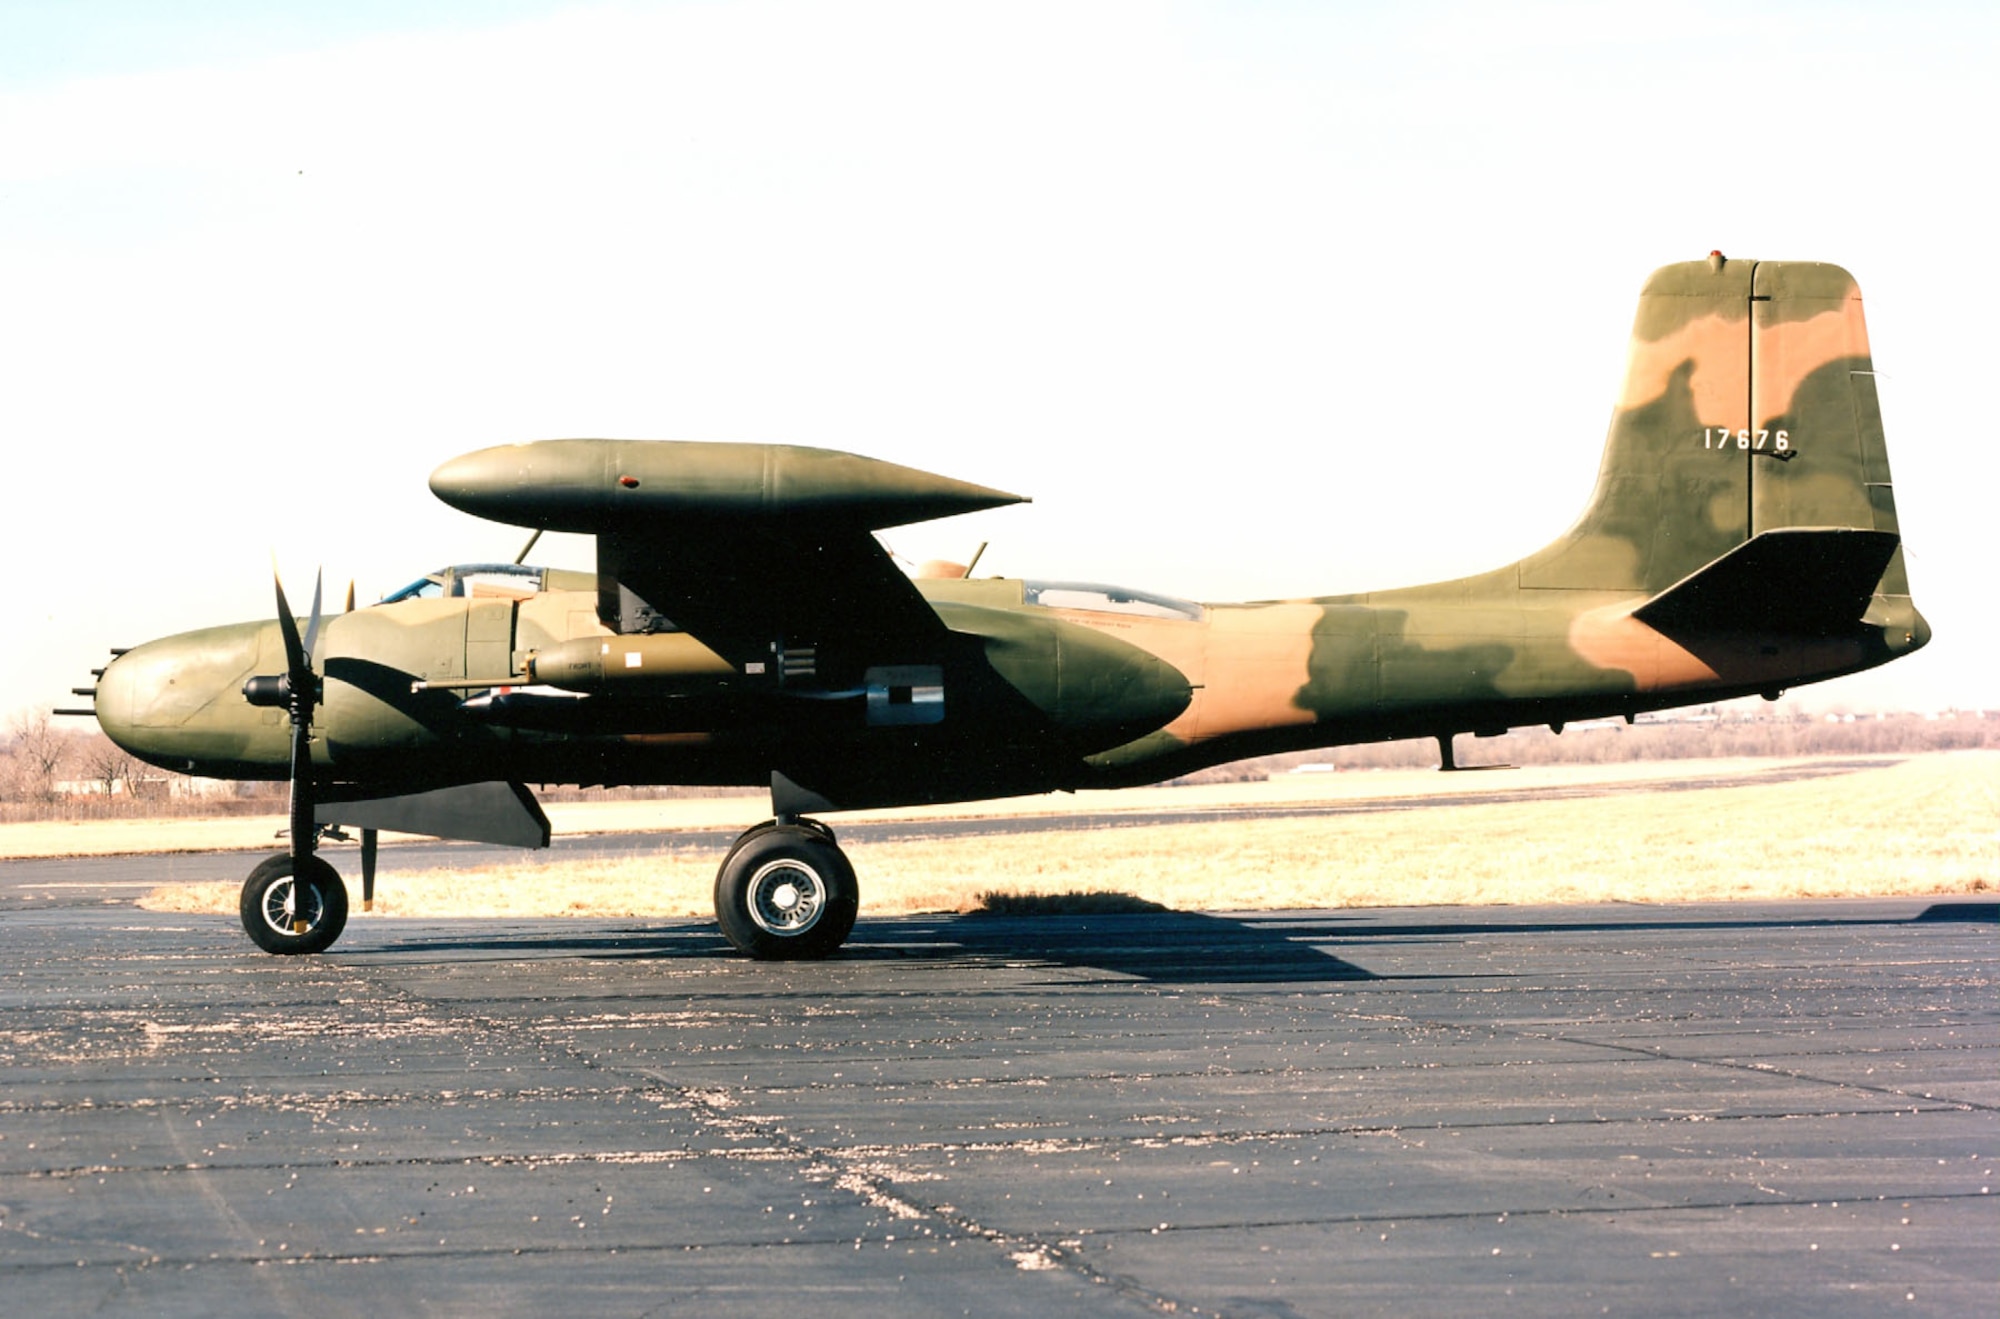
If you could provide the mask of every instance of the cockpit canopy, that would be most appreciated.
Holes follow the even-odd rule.
[[[468,597],[486,599],[525,600],[545,590],[595,590],[597,578],[591,573],[504,563],[475,563],[449,566],[427,574],[383,598],[382,604],[420,598]]]
[[[1023,598],[1026,603],[1049,608],[1115,613],[1149,618],[1199,620],[1204,612],[1199,604],[1155,593],[1093,583],[1031,581],[1023,582]]]

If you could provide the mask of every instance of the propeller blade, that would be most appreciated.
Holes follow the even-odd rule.
[[[316,573],[313,601],[303,645],[306,669],[310,671],[322,618],[322,592],[323,570]]]
[[[310,729],[317,683],[310,659],[321,623],[321,579],[316,577],[314,597],[306,635],[302,640],[274,561],[273,576],[278,619],[286,654],[287,670],[282,687],[272,682],[267,701],[252,695],[252,687],[272,680],[253,677],[244,694],[256,704],[277,704],[280,692],[289,698],[291,722],[289,828],[295,877],[304,869],[304,860],[314,854],[317,838],[314,783],[311,770]]]
[[[295,675],[311,669],[305,646],[300,637],[295,619],[284,592],[281,582],[274,567],[274,582],[278,619],[285,648],[288,675]]]

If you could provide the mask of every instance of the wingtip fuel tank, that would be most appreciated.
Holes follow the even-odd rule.
[[[710,442],[559,439],[485,448],[450,460],[433,473],[429,486],[442,501],[476,516],[512,524],[587,534],[620,529],[663,518],[787,518],[879,529],[1023,502],[1022,496],[859,455],[804,446],[731,444]]]

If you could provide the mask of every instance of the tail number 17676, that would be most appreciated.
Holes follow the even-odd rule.
[[[1733,431],[1726,427],[1705,427],[1704,432],[1704,449],[1716,450],[1760,451],[1768,449],[1783,454],[1792,448],[1788,430],[1738,429]]]

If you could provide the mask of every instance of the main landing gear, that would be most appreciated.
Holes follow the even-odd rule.
[[[821,959],[838,949],[852,931],[858,911],[858,886],[852,867],[828,826],[819,821],[797,816],[767,821],[741,834],[719,867],[714,895],[717,918],[726,939],[741,952],[762,960]]]

